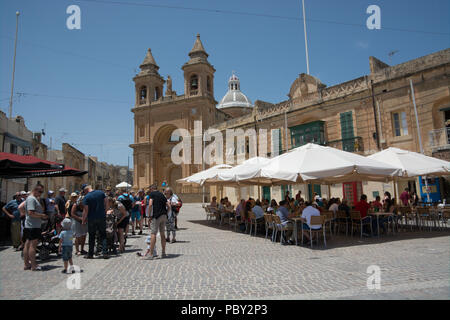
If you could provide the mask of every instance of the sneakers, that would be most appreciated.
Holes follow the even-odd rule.
[[[161,259],[166,258],[167,258],[167,254],[166,253],[162,253],[161,255]]]
[[[91,255],[88,254],[83,257],[86,259],[94,259],[94,257],[95,256]]]
[[[142,229],[141,232],[140,230],[138,234],[141,235],[142,235],[143,231],[142,233]]]

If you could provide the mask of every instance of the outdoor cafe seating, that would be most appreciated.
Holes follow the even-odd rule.
[[[260,186],[272,186],[306,184],[332,185],[352,181],[364,181],[393,182],[395,191],[400,179],[409,180],[421,176],[427,177],[450,175],[450,163],[445,161],[417,153],[395,148],[389,148],[367,157],[354,153],[310,143],[291,150],[279,156],[270,159],[258,157],[249,159],[234,167],[222,165],[216,166],[177,181],[183,184],[231,186],[237,188],[250,185],[257,186],[260,193]],[[380,238],[380,227],[389,235],[396,235],[400,232],[447,230],[450,216],[450,208],[426,203],[421,206],[395,206],[393,211],[387,212],[372,210],[368,212],[368,219],[362,219],[360,211],[351,211],[349,218],[344,211],[333,212],[323,211],[320,217],[314,219],[321,219],[318,224],[321,224],[325,245],[327,233],[330,238],[345,231],[345,236],[353,236],[356,231],[363,237],[365,227],[373,238],[372,221],[376,222],[377,234]],[[249,214],[249,219],[239,222],[231,212],[220,212],[216,209],[205,207],[206,219],[210,222],[215,221],[218,225],[227,224],[236,231],[239,224],[245,223],[245,231],[254,237],[258,232],[258,227],[263,226],[266,240],[271,230],[273,242],[280,234],[280,243],[292,225],[282,225],[277,214],[264,214],[264,222],[258,221],[252,211]],[[292,220],[296,244],[299,232],[303,233],[302,227],[298,228],[303,222],[299,218],[300,210]],[[398,200],[395,193],[394,198]]]

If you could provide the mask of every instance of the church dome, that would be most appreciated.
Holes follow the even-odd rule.
[[[250,108],[254,106],[244,93],[240,92],[240,82],[238,77],[233,73],[228,82],[228,90],[227,92],[220,102],[217,107],[219,109],[234,107],[246,107]]]

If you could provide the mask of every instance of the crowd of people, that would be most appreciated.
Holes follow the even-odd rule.
[[[245,231],[245,222],[250,222],[249,211],[253,212],[256,218],[256,223],[264,224],[264,214],[269,213],[278,215],[283,226],[292,226],[291,218],[298,217],[303,221],[303,233],[309,244],[310,238],[310,229],[320,229],[321,225],[310,225],[311,216],[320,216],[324,211],[332,212],[337,220],[337,211],[345,212],[347,221],[351,216],[351,211],[359,211],[364,227],[363,235],[368,237],[370,232],[377,236],[379,222],[382,231],[386,232],[385,224],[391,219],[397,221],[399,218],[395,201],[389,192],[385,192],[382,201],[380,196],[376,196],[373,201],[368,202],[367,195],[362,194],[359,201],[350,206],[347,199],[333,198],[327,200],[314,192],[311,201],[305,201],[300,190],[295,196],[295,198],[291,198],[288,190],[284,198],[279,203],[274,199],[255,200],[251,197],[247,200],[243,199],[234,207],[226,197],[217,202],[217,197],[213,197],[211,202],[208,207],[210,211],[220,214],[221,218],[231,217],[235,217],[240,224],[241,231]],[[415,192],[410,193],[408,189],[405,189],[400,198],[404,206],[416,206],[418,203],[418,198]],[[388,212],[394,215],[373,220],[370,216],[369,212]],[[293,228],[288,228],[287,236],[289,239],[284,239],[282,243],[288,245],[294,243],[294,236],[291,231]]]
[[[182,204],[181,198],[174,194],[170,187],[166,187],[162,192],[158,190],[156,185],[152,185],[145,191],[129,192],[125,188],[115,192],[109,187],[104,190],[94,190],[91,185],[83,184],[78,192],[73,193],[66,199],[66,188],[60,188],[57,197],[51,189],[44,197],[44,187],[39,183],[29,192],[17,192],[12,199],[2,209],[3,213],[11,220],[10,228],[12,245],[18,251],[23,251],[24,270],[38,271],[43,269],[36,263],[36,251],[44,235],[51,235],[52,239],[56,239],[58,245],[57,254],[62,257],[64,265],[63,273],[69,273],[74,272],[72,255],[75,247],[75,256],[83,256],[87,259],[92,259],[96,256],[100,256],[106,259],[113,255],[125,252],[125,247],[128,235],[143,235],[143,229],[148,227],[150,234],[146,239],[147,249],[145,253],[138,253],[142,258],[153,259],[158,256],[155,247],[158,232],[161,238],[161,258],[166,257],[166,242],[176,243],[177,218]],[[86,237],[88,237],[88,251],[85,251]]]

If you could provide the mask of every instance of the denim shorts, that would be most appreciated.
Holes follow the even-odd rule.
[[[142,220],[141,219],[141,215],[140,211],[131,211],[131,221],[133,221],[133,222],[137,220],[138,221]]]
[[[72,256],[73,246],[62,246],[62,255],[63,261],[67,261],[72,258]]]

